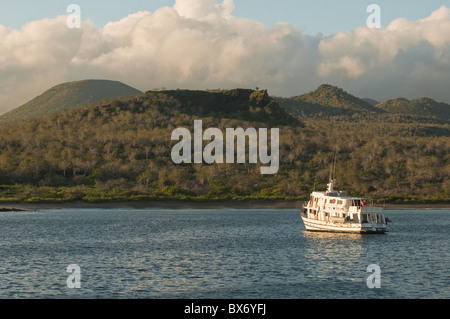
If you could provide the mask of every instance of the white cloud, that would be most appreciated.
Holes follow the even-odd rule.
[[[231,14],[232,10],[234,9],[234,5],[233,0],[224,0],[222,4],[218,4],[215,0],[176,0],[174,8],[178,13],[181,17],[202,20],[214,20],[219,19]]]
[[[90,78],[118,80],[142,90],[160,87],[202,89],[206,88],[265,87],[274,95],[297,95],[313,89],[324,82],[337,85],[359,96],[379,99],[425,95],[450,102],[450,25],[449,8],[443,6],[428,17],[417,21],[397,19],[384,29],[372,29],[362,26],[349,33],[340,32],[329,38],[306,36],[289,24],[279,23],[271,29],[256,21],[232,16],[234,2],[229,0],[218,3],[214,0],[177,0],[173,7],[165,7],[153,12],[137,12],[115,22],[111,22],[99,29],[90,21],[84,21],[80,29],[70,29],[66,27],[67,16],[30,22],[18,31],[0,25],[0,114],[18,106],[60,82]]]
[[[348,89],[379,99],[386,99],[400,96],[411,97],[427,96],[450,102],[450,94],[444,89],[450,82],[450,23],[449,8],[442,6],[428,17],[417,21],[409,21],[403,18],[396,19],[384,29],[370,29],[366,27],[359,27],[349,34],[339,33],[332,37],[322,40],[319,46],[321,60],[318,70],[321,77],[336,83],[344,83]]]

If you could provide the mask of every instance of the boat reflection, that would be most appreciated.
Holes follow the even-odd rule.
[[[363,234],[357,233],[347,233],[319,232],[313,232],[305,230],[302,233],[304,239],[313,241],[316,240],[332,240],[334,243],[336,240],[349,241],[354,241],[355,239],[363,241]]]
[[[329,284],[330,281],[347,282],[363,282],[367,265],[365,265],[368,253],[364,246],[364,235],[321,232],[311,232],[306,230],[301,233],[304,240],[304,268],[309,278],[315,281],[324,281],[324,284]]]

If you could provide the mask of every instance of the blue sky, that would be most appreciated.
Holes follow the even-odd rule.
[[[343,1],[329,0],[304,1],[300,0],[234,0],[235,8],[232,15],[247,18],[261,22],[271,27],[278,22],[288,22],[307,34],[314,35],[320,32],[326,36],[331,35],[339,31],[349,32],[358,26],[364,25],[368,15],[365,10],[370,3],[377,3],[382,9],[382,22],[384,26],[388,25],[392,20],[401,17],[414,21],[428,16],[442,5],[450,6],[450,0],[394,0],[347,0]],[[173,6],[176,0],[135,0],[119,1],[97,0],[73,0],[69,1],[53,0],[18,0],[14,1],[2,1],[0,13],[0,24],[6,26],[18,29],[24,24],[31,21],[54,17],[65,14],[66,7],[73,2],[82,7],[82,20],[91,19],[99,28],[111,21],[116,21],[132,13],[143,10],[154,12],[159,8],[166,6]]]

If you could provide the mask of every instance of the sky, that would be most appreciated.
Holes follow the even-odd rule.
[[[367,16],[366,9],[369,4],[376,3],[383,9],[383,19],[386,24],[399,17],[403,17],[413,20],[424,18],[443,5],[450,6],[450,1],[436,0],[373,0],[369,1],[353,0],[338,1],[334,0],[275,0],[234,0],[234,6],[233,15],[250,19],[261,22],[270,27],[279,22],[287,22],[298,28],[305,33],[314,35],[318,33],[328,36],[340,31],[350,32],[355,28],[366,23]],[[18,29],[24,24],[31,21],[47,18],[54,18],[64,13],[68,5],[72,3],[78,4],[83,10],[82,19],[91,19],[97,27],[102,27],[109,22],[118,20],[132,13],[140,11],[149,11],[153,12],[162,7],[175,5],[175,0],[130,0],[126,1],[94,0],[71,0],[67,1],[55,0],[26,0],[6,1],[2,0],[2,9],[0,13],[0,24]]]
[[[380,101],[396,97],[417,98],[424,95],[450,104],[450,0],[408,1],[315,0],[146,0],[111,1],[101,0],[42,0],[1,1],[0,20],[0,115],[28,101],[54,85],[64,82],[92,78],[118,80],[142,90],[165,87],[195,89],[253,87],[268,88],[270,95],[291,96],[307,93],[324,83],[335,85],[357,96],[371,98]],[[67,28],[67,6],[72,3],[80,5],[81,28]],[[370,13],[366,8],[373,3],[379,5],[381,27],[373,29],[366,25]]]

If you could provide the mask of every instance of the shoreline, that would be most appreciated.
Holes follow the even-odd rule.
[[[153,209],[245,209],[300,209],[304,201],[300,200],[290,201],[281,200],[277,201],[263,200],[248,200],[246,201],[213,201],[209,202],[169,201],[137,201],[115,202],[108,202],[92,203],[80,201],[73,202],[53,203],[10,203],[0,204],[0,212],[9,211],[40,210],[74,208],[85,209]],[[450,203],[412,203],[410,204],[388,204],[382,205],[387,210],[424,209],[450,209]]]

